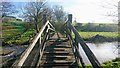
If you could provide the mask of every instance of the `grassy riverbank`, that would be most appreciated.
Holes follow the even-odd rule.
[[[79,32],[80,36],[86,41],[93,42],[108,42],[117,41],[118,37],[118,32]],[[71,35],[74,36],[74,34]]]
[[[116,59],[109,61],[105,62],[102,64],[101,64],[103,68],[120,68],[120,58],[116,58]],[[85,67],[87,68],[91,68],[93,67],[89,64],[86,64]],[[80,68],[82,68],[82,65],[80,65]]]
[[[88,39],[92,37],[97,35],[98,34],[107,38],[116,38],[118,36],[118,32],[79,32],[79,33],[84,39]]]
[[[34,36],[35,28],[34,30],[34,25],[31,23],[29,23],[17,20],[9,20],[7,21],[3,21],[2,29],[2,33],[3,45],[14,45],[14,44],[16,45],[27,44],[30,39]],[[91,42],[108,42],[117,41],[118,33],[116,32],[87,32],[79,31],[80,36],[86,41]],[[73,35],[74,37],[74,34]]]
[[[3,22],[2,29],[2,37],[3,41],[2,39],[2,45],[18,45],[25,44],[30,40],[33,35],[35,30],[32,28],[28,28],[30,27],[29,24],[29,23],[21,21],[15,20],[10,20],[6,22]]]

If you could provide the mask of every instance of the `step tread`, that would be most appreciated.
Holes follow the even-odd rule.
[[[42,66],[48,68],[46,67],[52,66],[52,67],[56,66],[56,67],[57,68],[57,66],[61,66],[61,67],[66,66],[65,68],[69,68],[67,67],[71,66],[71,63],[72,65],[75,61],[74,55],[73,54],[71,45],[68,44],[67,39],[68,38],[63,38],[60,40],[55,39],[57,40],[54,39],[53,41],[53,39],[49,40],[48,44],[46,46],[45,50],[43,54],[43,56],[41,60],[42,61],[41,64],[41,68]]]
[[[70,48],[71,50],[71,47],[67,46],[50,46],[52,47],[48,47],[44,48],[46,49],[49,48],[47,49],[52,48]]]
[[[43,61],[42,64],[69,64],[73,63],[73,61]]]
[[[59,61],[64,60],[68,61],[71,60],[75,60],[75,58],[73,57],[65,58],[67,57],[64,57],[60,58],[43,58],[40,60],[44,61],[44,60],[49,61],[56,60],[58,61],[61,60]]]
[[[74,64],[72,65],[72,63],[64,64],[50,64],[44,63],[46,64],[42,64],[41,67],[44,66],[45,67],[50,66],[54,66],[52,67],[57,66],[58,67],[59,66],[64,67],[62,66],[76,66]]]
[[[48,60],[48,61],[45,62],[50,62],[51,64],[51,61],[54,63],[60,63],[64,62],[62,63],[69,62],[73,62],[73,60]]]
[[[66,64],[62,65],[45,65],[39,66],[42,68],[79,68],[75,65],[67,64],[65,65]]]
[[[72,54],[72,52],[66,52],[62,51],[64,52],[60,51],[55,52],[57,51],[53,52],[44,52],[44,55],[47,54],[59,55],[65,54],[69,55],[67,54]]]
[[[53,50],[45,50],[44,54],[45,53],[74,53],[70,50],[64,50],[60,49],[57,49]]]
[[[52,56],[46,56],[49,57],[55,57],[59,58],[66,57],[74,57],[72,56],[65,56],[59,55],[56,55]]]

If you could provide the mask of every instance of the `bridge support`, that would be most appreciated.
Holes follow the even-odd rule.
[[[68,20],[67,25],[72,24],[72,14],[68,14]],[[72,34],[71,30],[69,30],[70,32],[70,36]]]
[[[72,14],[68,14],[68,22],[71,23],[72,23]]]
[[[42,17],[43,23],[44,26],[47,21],[46,18],[46,14],[43,14],[43,19]]]

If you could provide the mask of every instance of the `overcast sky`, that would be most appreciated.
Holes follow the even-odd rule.
[[[120,0],[48,0],[49,2],[50,3],[54,5],[56,4],[58,5],[62,5],[64,9],[64,12],[65,10],[68,14],[69,13],[73,14],[73,20],[76,19],[78,23],[79,22],[88,23],[88,22],[103,23],[113,23],[113,19],[115,18],[111,17],[105,16],[108,12],[115,12],[115,10],[117,14],[117,8],[116,8],[112,6],[110,6],[107,4],[105,3],[109,3],[116,4],[117,6],[117,2]],[[18,2],[27,2],[29,1],[30,3],[30,0],[13,0],[11,1]],[[107,7],[111,8],[113,9],[104,8],[101,6],[109,6]]]
[[[117,6],[117,2],[120,0],[105,0],[107,1],[103,0],[58,0],[54,1],[56,0],[51,0],[51,3],[56,4],[54,3],[59,4],[63,6],[65,11],[69,13],[73,14],[73,18],[77,20],[79,22],[83,22],[87,23],[88,22],[103,23],[113,23],[113,19],[116,19],[113,17],[104,16],[109,12],[115,12],[115,10],[117,14],[117,8],[112,6],[110,6],[106,3],[116,4]],[[107,7],[111,8],[113,9],[104,8],[101,6],[109,6]]]

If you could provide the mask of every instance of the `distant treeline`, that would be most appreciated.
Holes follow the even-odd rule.
[[[79,31],[83,31],[96,32],[114,32],[118,31],[118,25],[116,24],[105,24],[91,23],[78,23],[74,24],[75,28]]]

